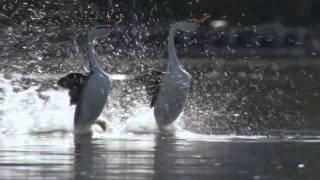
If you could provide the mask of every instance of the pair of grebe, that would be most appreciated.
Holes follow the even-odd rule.
[[[162,131],[170,124],[176,120],[181,113],[187,97],[191,80],[191,75],[184,70],[177,56],[174,41],[175,33],[179,30],[187,32],[195,31],[200,24],[207,20],[210,16],[205,16],[198,20],[182,21],[176,22],[171,25],[168,38],[168,63],[166,72],[151,70],[136,77],[135,81],[143,83],[146,88],[147,94],[151,96],[151,107],[154,107],[154,116],[159,129]],[[119,22],[118,22],[110,26],[106,25],[97,27],[88,32],[89,54],[88,53],[90,71],[88,75],[84,75],[80,73],[71,73],[58,80],[58,85],[69,90],[70,104],[75,104],[76,106],[74,118],[74,130],[75,134],[84,134],[91,133],[91,126],[96,123],[98,118],[106,104],[110,90],[111,82],[110,75],[102,69],[98,62],[98,56],[94,48],[94,44],[97,39],[107,36],[112,32]],[[103,122],[99,124],[104,128]]]

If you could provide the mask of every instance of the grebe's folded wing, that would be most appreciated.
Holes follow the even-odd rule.
[[[61,87],[69,90],[70,101],[70,105],[76,104],[80,98],[82,86],[83,86],[87,78],[88,77],[80,73],[70,73],[63,77],[58,80],[57,84]]]
[[[164,72],[158,70],[152,69],[147,69],[147,70],[141,73],[141,74],[134,78],[134,81],[140,83],[142,83],[145,87],[145,89],[148,95],[151,96],[151,100],[150,107],[153,107],[159,93],[161,86],[161,81],[164,74]]]

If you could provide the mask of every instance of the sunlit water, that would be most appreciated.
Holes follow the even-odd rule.
[[[125,80],[127,76],[114,76],[114,85],[107,107],[99,119],[107,121],[107,132],[102,132],[96,127],[92,127],[96,131],[93,138],[74,138],[72,130],[74,107],[69,105],[69,100],[66,91],[56,87],[55,80],[61,75],[38,75],[0,74],[0,171],[1,179],[119,179],[157,179],[162,180],[167,179],[178,180],[198,179],[245,180],[252,179],[256,180],[265,179],[318,179],[320,175],[318,171],[320,164],[320,137],[318,133],[302,135],[290,135],[290,132],[283,132],[268,136],[207,135],[199,134],[185,128],[185,117],[181,116],[177,122],[171,127],[176,134],[172,136],[163,136],[159,134],[153,118],[153,114],[142,92],[127,87],[118,80]],[[199,120],[193,117],[193,121]]]

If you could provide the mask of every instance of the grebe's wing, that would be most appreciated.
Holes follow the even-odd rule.
[[[161,81],[164,74],[164,72],[158,70],[152,69],[147,69],[147,70],[141,73],[141,74],[134,78],[134,81],[143,84],[147,93],[151,98],[150,108],[151,107],[153,107],[159,93],[161,86]]]
[[[77,104],[78,101],[80,97],[81,93],[82,86],[83,86],[87,78],[88,77],[80,73],[70,73],[63,77],[58,80],[57,84],[61,87],[69,90],[70,101],[70,105]]]

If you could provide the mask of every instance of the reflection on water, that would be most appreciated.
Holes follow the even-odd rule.
[[[71,166],[73,157],[70,151],[70,139],[64,138],[53,138],[49,139],[45,137],[41,137],[23,136],[12,137],[0,136],[0,163],[0,169],[1,179],[47,179],[45,178],[51,179],[55,178],[60,179],[66,179],[71,176]]]
[[[122,179],[149,179],[153,173],[152,162],[153,164],[153,142],[125,140],[92,140],[88,138],[83,138],[75,140],[75,150],[74,169],[75,179]]]
[[[139,140],[140,135],[135,135],[135,138],[112,138],[92,139],[87,137],[74,139],[71,135],[26,136],[6,136],[1,137],[0,158],[0,173],[3,179],[80,179],[152,179],[158,180],[221,179],[239,179],[243,180],[254,179],[316,179],[320,177],[318,171],[320,159],[318,155],[320,149],[319,136],[316,141],[310,142],[302,140],[264,138],[254,137],[236,137],[228,136],[222,137],[208,136],[204,139],[185,140],[178,137],[163,137],[151,135],[144,136],[143,140]]]

